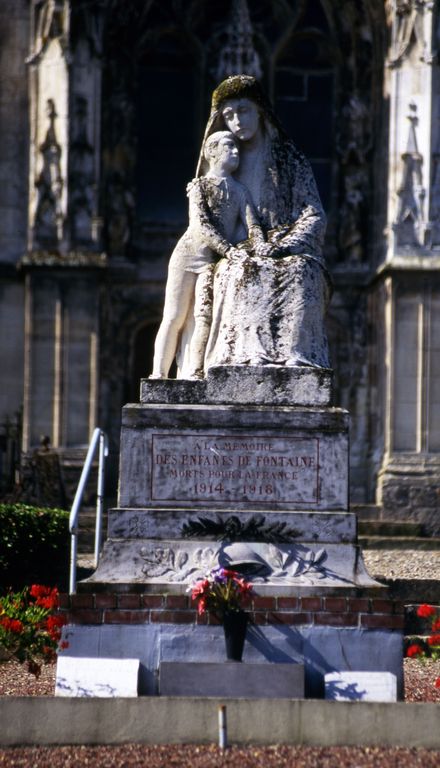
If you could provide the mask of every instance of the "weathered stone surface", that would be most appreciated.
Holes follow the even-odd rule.
[[[267,511],[266,513],[237,510],[233,512],[206,509],[194,511],[186,509],[111,509],[108,514],[108,534],[110,538],[164,539],[175,537],[178,533],[184,538],[233,538],[240,541],[246,539],[254,541],[304,541],[326,543],[356,543],[356,515],[344,512],[323,513]]]
[[[132,405],[124,407],[121,441],[119,507],[182,507],[227,509],[278,510],[348,510],[348,421],[346,412],[338,409],[219,406],[177,406]]]
[[[243,573],[258,589],[260,594],[292,594],[292,587],[344,588],[349,587],[381,587],[367,573],[358,547],[350,544],[297,543],[293,544],[250,542],[191,541],[166,539],[159,541],[143,539],[107,539],[97,569],[91,577],[81,583],[89,589],[105,584],[112,585],[147,584],[158,588],[162,585],[172,586],[174,591],[184,591],[199,578],[203,578],[210,569],[220,566],[233,568]]]
[[[188,189],[190,201],[190,225],[170,258],[163,320],[156,339],[153,372],[154,378],[166,377],[176,351],[180,376],[189,378],[200,377],[211,367],[217,365],[276,365],[329,367],[328,346],[323,321],[331,292],[330,281],[321,256],[326,220],[310,165],[287,137],[277,121],[257,79],[247,75],[237,75],[224,81],[213,94],[212,109],[203,140],[196,178]]]
[[[66,697],[134,697],[138,695],[138,680],[140,663],[138,659],[122,658],[103,658],[77,657],[61,654],[57,658],[57,667],[55,695]]]
[[[270,365],[264,366],[219,366],[208,369],[206,380],[200,381],[161,379],[157,380],[141,379],[140,399],[141,403],[183,404],[188,403],[204,404],[283,405],[329,405],[332,398],[332,371],[328,369],[319,369],[306,366],[290,367]]]
[[[166,378],[178,347],[182,330],[190,315],[194,324],[192,339],[188,347],[185,374],[188,378],[203,378],[205,367],[205,352],[211,325],[212,311],[212,298],[215,264],[219,257],[242,260],[245,253],[234,247],[240,240],[250,237],[251,248],[264,241],[264,235],[248,190],[231,175],[239,166],[238,139],[229,131],[217,131],[206,140],[203,149],[203,154],[208,166],[207,174],[191,181],[187,189],[189,200],[189,226],[172,253],[169,264],[163,318],[156,338],[152,378]]]
[[[218,696],[236,698],[304,698],[304,664],[260,664],[227,662],[219,663],[167,662],[163,661],[160,665],[159,674],[159,694],[170,696]]]
[[[397,680],[396,675],[389,672],[372,672],[344,671],[342,672],[333,672],[325,674],[325,698],[338,701],[358,701],[381,702],[390,702],[397,701]]]
[[[384,469],[380,476],[380,500],[383,506],[383,519],[395,519],[397,514],[399,519],[422,523],[425,532],[433,536],[440,536],[440,459],[437,455],[425,456],[422,466],[418,457],[405,454],[393,456]]]

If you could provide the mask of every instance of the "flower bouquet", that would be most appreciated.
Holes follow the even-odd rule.
[[[409,645],[406,651],[406,656],[410,658],[418,657],[422,660],[429,658],[436,660],[440,660],[440,613],[438,609],[433,606],[426,604],[418,606],[417,615],[421,618],[431,618],[431,631],[425,642],[421,643],[413,643]],[[434,683],[435,687],[440,688],[440,678],[437,678]]]
[[[33,585],[15,593],[11,592],[0,598],[0,647],[2,651],[1,661],[15,660],[21,663],[27,663],[28,670],[38,678],[40,674],[42,663],[49,663],[55,661],[58,648],[64,648],[68,646],[67,642],[60,643],[61,637],[61,628],[65,623],[65,619],[56,613],[59,601],[58,589],[39,585]]]
[[[241,661],[246,631],[248,617],[243,608],[250,597],[252,590],[252,584],[246,581],[238,572],[220,567],[213,570],[204,578],[198,580],[190,589],[192,599],[196,602],[199,616],[208,611],[215,613],[224,626],[227,656],[229,660]]]

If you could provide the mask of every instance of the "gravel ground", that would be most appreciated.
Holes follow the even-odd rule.
[[[129,744],[120,746],[79,747],[73,746],[48,748],[38,747],[0,749],[0,766],[7,768],[81,768],[86,765],[101,768],[126,768],[147,766],[151,768],[221,768],[225,767],[254,768],[388,768],[411,768],[419,765],[425,768],[440,768],[440,751],[421,749],[355,747],[294,747],[279,745],[265,747],[251,746],[241,748],[233,747],[223,752],[214,745],[177,745],[157,746]],[[367,568],[372,576],[399,579],[440,579],[440,552],[411,550],[363,550]],[[9,663],[0,665],[0,695],[29,696],[53,696],[55,667],[44,667],[38,681],[19,664]],[[440,689],[434,688],[434,680],[440,676],[440,661],[422,663],[414,659],[405,659],[405,702],[440,702]]]
[[[377,578],[381,576],[388,579],[411,579],[440,580],[440,550],[430,550],[426,551],[416,550],[396,550],[363,549],[363,556],[367,569],[372,576]]]
[[[121,746],[103,747],[13,748],[0,751],[0,766],[19,768],[76,768],[80,766],[96,766],[100,768],[123,768],[147,766],[151,768],[223,768],[227,766],[237,768],[341,768],[407,768],[418,766],[425,768],[438,768],[440,763],[440,752],[426,749],[333,747],[329,748],[307,747],[294,747],[279,745],[265,747],[253,746],[243,748],[233,747],[223,752],[216,746],[177,745],[171,746],[151,746],[130,744]]]
[[[146,766],[150,768],[187,768],[220,768],[228,766],[243,768],[250,766],[269,768],[362,768],[409,768],[416,765],[425,768],[438,768],[440,764],[440,751],[423,749],[348,747],[294,747],[279,745],[264,747],[233,747],[223,752],[214,745],[175,745],[157,746],[129,744],[120,746],[19,747],[0,749],[0,766],[20,768],[81,768],[85,766],[96,766],[100,768],[126,768]],[[0,695],[31,696],[53,696],[55,670],[53,666],[44,667],[38,681],[20,665],[9,662],[0,666]],[[404,661],[406,701],[425,702],[440,702],[440,689],[435,688],[433,682],[440,674],[440,661],[422,663],[413,658]]]

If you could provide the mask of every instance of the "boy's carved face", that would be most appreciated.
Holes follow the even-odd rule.
[[[220,138],[218,142],[209,147],[208,152],[210,168],[212,170],[220,170],[228,173],[232,173],[238,168],[239,162],[239,153],[236,142],[232,136],[226,136],[221,138]]]
[[[217,147],[216,158],[217,162],[221,163],[223,170],[233,173],[232,172],[237,169],[239,164],[239,152],[235,141],[231,138],[225,138],[221,139]]]

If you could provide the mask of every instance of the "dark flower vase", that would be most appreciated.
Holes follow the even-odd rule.
[[[241,661],[242,657],[246,633],[248,617],[247,613],[242,610],[234,611],[225,612],[223,616],[223,623],[225,639],[227,659],[231,661]]]

